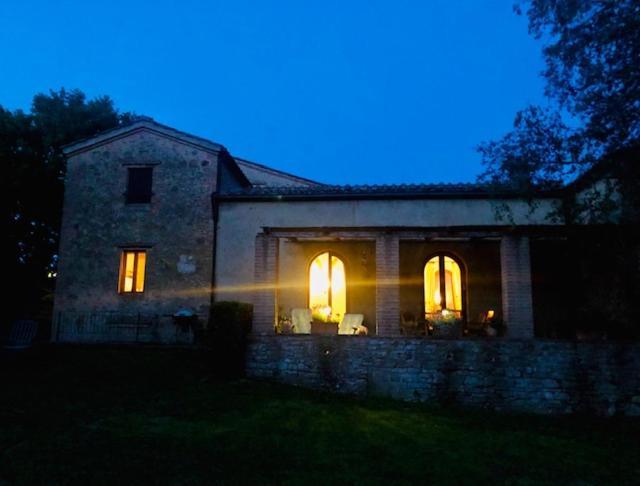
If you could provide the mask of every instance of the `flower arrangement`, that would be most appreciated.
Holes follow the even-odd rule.
[[[294,326],[292,322],[291,317],[284,312],[283,310],[278,313],[278,320],[275,329],[277,334],[292,334],[294,331]]]
[[[312,318],[314,322],[331,323],[338,324],[340,321],[340,316],[331,313],[331,307],[327,306],[323,307],[319,306],[313,306],[312,309]]]
[[[433,334],[437,336],[456,337],[460,335],[461,331],[461,323],[462,321],[457,313],[444,308],[441,312],[431,315],[428,319],[429,330],[433,332]]]

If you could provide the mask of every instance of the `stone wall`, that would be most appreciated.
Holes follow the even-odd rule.
[[[213,225],[211,214],[211,194],[215,189],[217,169],[217,153],[146,131],[137,131],[69,157],[65,184],[64,211],[61,232],[60,257],[55,300],[55,314],[105,312],[171,314],[184,307],[191,308],[206,320],[209,308],[212,265]],[[148,246],[144,294],[118,294],[118,279],[122,247],[140,245]],[[153,195],[150,204],[126,204],[127,168],[139,165],[153,166]]]
[[[496,410],[550,414],[583,413],[602,415],[640,415],[640,343],[587,343],[535,340],[438,340],[383,337],[329,336],[253,336],[249,344],[247,366],[249,376],[268,379],[290,384],[350,394],[387,396],[398,399]]]

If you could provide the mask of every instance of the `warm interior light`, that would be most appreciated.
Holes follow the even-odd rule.
[[[139,252],[136,254],[137,256],[136,277],[135,282],[135,292],[144,292],[145,269],[146,261],[146,256],[145,252]]]
[[[427,262],[424,269],[425,305],[425,313],[433,313],[441,310],[441,301],[438,266],[438,257],[434,257]]]
[[[323,308],[329,305],[329,290],[330,286],[329,273],[329,253],[323,253],[314,259],[310,267],[309,274],[309,307],[313,309],[318,309]]]
[[[135,261],[135,253],[131,252],[125,252],[124,284],[123,288],[124,292],[132,292],[133,288],[134,271]]]
[[[459,265],[450,257],[444,257],[445,271],[446,303],[445,308],[456,311],[461,311],[462,307],[461,284],[461,273]]]
[[[495,314],[494,310],[488,310],[487,313],[487,319],[491,319],[493,318]]]
[[[346,312],[346,277],[344,263],[337,256],[331,256],[331,301],[329,311],[335,318],[340,319]]]
[[[460,314],[462,310],[462,290],[461,271],[459,265],[452,258],[445,256],[435,256],[428,261],[424,269],[424,280],[425,310],[425,314],[432,314],[437,313],[445,309]],[[441,296],[440,266],[442,262],[444,269],[444,285],[445,295]]]
[[[339,258],[326,252],[317,256],[311,264],[309,272],[309,307],[328,317],[332,316],[339,320],[346,312],[346,276],[344,262]]]
[[[141,250],[133,251],[125,251],[122,253],[120,270],[119,291],[125,293],[140,293],[144,291],[146,260],[146,252]]]

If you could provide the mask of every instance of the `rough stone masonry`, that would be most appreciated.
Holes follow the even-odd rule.
[[[441,405],[467,406],[501,411],[551,414],[584,413],[608,416],[617,415],[640,415],[640,343],[590,343],[535,340],[457,340],[379,337],[293,335],[289,336],[255,336],[250,339],[247,360],[247,375],[306,387],[349,394],[386,396],[403,400],[429,402]]]

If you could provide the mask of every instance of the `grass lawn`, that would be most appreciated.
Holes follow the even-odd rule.
[[[204,483],[399,483],[451,483],[534,484],[539,483],[608,484],[635,483],[640,480],[640,424],[639,420],[534,417],[439,409],[391,401],[349,398],[250,381],[222,382],[210,378],[204,354],[186,350],[96,348],[51,348],[2,362],[0,379],[0,484],[47,483],[120,484],[139,483],[181,484]]]

